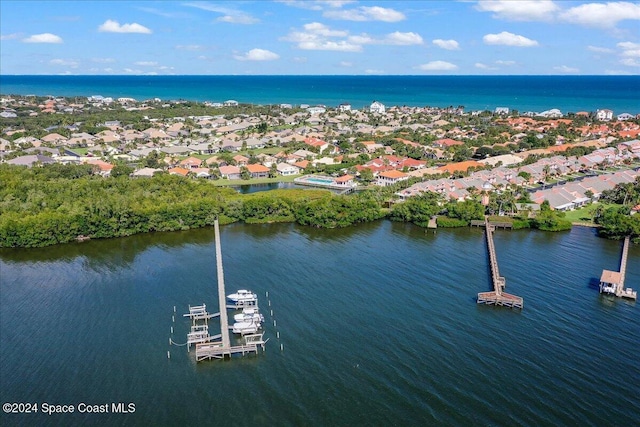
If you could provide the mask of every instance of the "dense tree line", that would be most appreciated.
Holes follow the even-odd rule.
[[[90,174],[84,167],[55,165],[30,169],[0,164],[0,247],[37,247],[73,241],[79,236],[102,238],[125,236],[145,232],[183,230],[211,225],[218,216],[223,224],[236,221],[255,222],[288,221],[318,227],[344,227],[355,223],[375,220],[384,216],[380,203],[368,193],[349,196],[341,196],[319,190],[285,190],[249,195],[242,195],[229,188],[216,187],[203,180],[186,180],[180,177],[163,174],[150,178],[132,179],[127,176],[106,179]]]
[[[626,183],[618,184],[613,190],[603,191],[601,197],[601,201],[616,204],[607,208],[598,207],[595,213],[595,222],[601,226],[599,230],[599,235],[609,238],[619,239],[629,235],[634,242],[640,242],[640,214],[631,215],[632,209],[640,204],[640,177],[633,183]]]
[[[212,186],[210,182],[162,174],[149,178],[132,179],[124,172],[119,176],[106,179],[96,175],[89,165],[69,166],[54,164],[31,169],[3,164],[0,168],[0,247],[37,247],[73,241],[79,236],[102,238],[125,236],[144,232],[183,230],[212,225],[217,216],[223,224],[238,221],[250,223],[271,222],[295,222],[302,225],[331,228],[342,227],[387,217],[395,221],[411,222],[426,228],[431,217],[438,216],[438,225],[446,227],[464,226],[488,213],[511,211],[516,196],[508,191],[491,195],[489,207],[483,206],[477,198],[461,202],[445,202],[439,194],[428,192],[411,198],[388,209],[383,208],[397,188],[385,188],[363,191],[349,196],[336,195],[324,190],[279,190],[242,195],[229,188]],[[640,235],[640,215],[630,216],[631,206],[640,203],[640,179],[633,184],[623,184],[602,195],[605,200],[625,204],[597,211],[596,220],[602,227],[599,234],[616,239],[629,234],[638,239]],[[572,226],[562,212],[552,211],[547,201],[534,219],[516,217],[513,221],[519,228],[530,227],[552,231],[566,230]]]

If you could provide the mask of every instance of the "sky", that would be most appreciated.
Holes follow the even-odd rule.
[[[260,0],[255,1],[52,1],[0,0],[0,74],[95,75],[365,75],[611,75],[640,74],[640,2],[547,0],[437,1]]]

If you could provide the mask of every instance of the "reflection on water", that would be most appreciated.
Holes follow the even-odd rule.
[[[605,268],[616,268],[622,244],[597,238],[589,228],[554,234],[531,231],[496,231],[495,242],[500,269],[507,281],[507,291],[524,297],[525,309],[514,310],[476,305],[475,295],[490,288],[486,243],[481,228],[428,231],[411,225],[382,220],[345,229],[323,230],[288,224],[233,224],[221,227],[225,280],[228,291],[247,287],[260,295],[265,319],[266,352],[258,356],[197,364],[184,347],[169,346],[170,328],[175,329],[174,342],[184,342],[191,323],[181,316],[191,303],[217,307],[214,231],[210,228],[171,233],[159,233],[26,250],[0,251],[0,389],[3,401],[75,402],[135,402],[136,414],[73,415],[52,418],[0,415],[0,425],[319,425],[637,425],[640,382],[636,381],[638,341],[637,305],[602,296],[588,284]],[[640,280],[640,246],[630,247],[627,282],[636,289]],[[621,404],[603,408],[602,396]],[[606,369],[607,360],[615,360],[620,369]],[[210,323],[212,330],[220,326],[214,318]]]

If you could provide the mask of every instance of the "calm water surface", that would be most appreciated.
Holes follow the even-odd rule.
[[[175,325],[174,341],[184,343],[189,324],[181,316],[190,304],[217,305],[213,229],[145,235],[32,250],[0,251],[0,401],[62,404],[134,402],[134,414],[0,415],[0,425],[364,425],[533,425],[628,426],[640,424],[639,307],[633,303],[601,297],[594,285],[603,268],[617,269],[622,244],[597,238],[592,230],[580,227],[565,233],[497,231],[496,249],[508,291],[525,298],[523,311],[475,305],[476,293],[490,289],[485,242],[480,229],[442,230],[432,234],[413,226],[382,221],[344,230],[317,230],[290,225],[229,225],[221,228],[226,289],[249,288],[260,294],[269,340],[265,354],[197,364],[184,347],[169,346],[170,326]],[[626,283],[640,288],[640,247],[631,247]],[[268,291],[274,316],[270,316],[264,292]],[[174,324],[171,319],[174,304],[179,312]]]

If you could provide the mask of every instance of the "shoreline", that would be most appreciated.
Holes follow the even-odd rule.
[[[526,111],[541,111],[556,108],[569,112],[607,108],[621,112],[640,113],[633,91],[619,91],[615,87],[639,87],[640,76],[630,75],[495,75],[294,75],[155,75],[122,75],[8,75],[0,76],[0,93],[5,94],[31,95],[90,96],[98,94],[116,97],[130,97],[138,99],[186,100],[195,102],[237,100],[242,103],[257,105],[274,105],[283,103],[337,106],[346,101],[355,107],[368,106],[374,99],[388,105],[421,107],[428,106],[443,108],[462,104],[468,111],[482,111],[502,107]],[[610,89],[606,95],[588,96],[591,89],[603,85]],[[546,93],[545,97],[539,97],[540,90]],[[511,81],[510,85],[504,85],[504,79]]]

